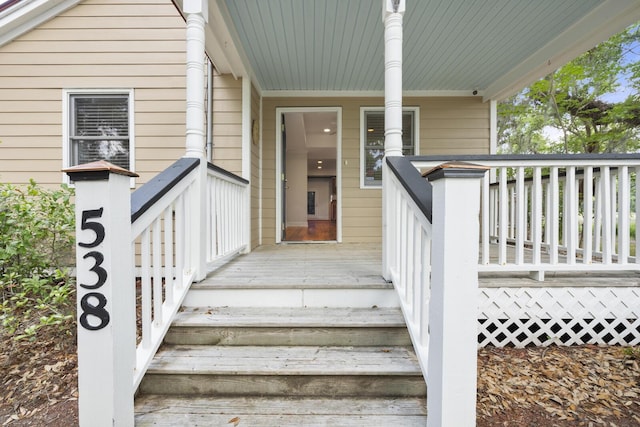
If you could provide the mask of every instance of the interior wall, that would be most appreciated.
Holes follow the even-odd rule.
[[[331,187],[332,178],[312,178],[308,180],[307,192],[313,191],[316,193],[315,198],[315,215],[308,215],[308,219],[321,220],[330,220]]]
[[[286,205],[285,225],[288,227],[307,227],[307,152],[305,148],[306,144],[306,135],[303,117],[301,113],[286,113],[284,116],[284,121],[286,137],[286,170],[285,174],[286,182],[284,189],[286,193],[285,199]]]
[[[307,216],[307,153],[303,151],[288,151],[286,160],[287,164],[285,191],[286,189],[286,227],[308,227]]]

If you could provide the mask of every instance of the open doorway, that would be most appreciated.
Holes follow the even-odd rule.
[[[278,211],[277,222],[279,242],[304,242],[341,241],[339,213],[339,183],[340,110],[336,108],[317,108],[303,109],[283,108],[278,110],[278,116],[281,133],[277,139],[277,172],[276,176],[280,177],[276,191]]]

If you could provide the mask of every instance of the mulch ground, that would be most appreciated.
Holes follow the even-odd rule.
[[[582,346],[521,349],[506,349],[486,348],[478,351],[478,399],[477,410],[479,427],[502,426],[600,426],[619,427],[640,426],[640,348]],[[78,425],[77,408],[77,362],[74,342],[61,343],[40,338],[34,342],[16,342],[9,338],[2,338],[0,359],[0,426],[49,426],[72,427]]]
[[[580,346],[576,347],[556,347],[521,349],[507,349],[485,348],[478,352],[478,398],[477,409],[479,426],[640,426],[640,348]]]

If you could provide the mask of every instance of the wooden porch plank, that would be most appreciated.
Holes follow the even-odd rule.
[[[136,412],[141,415],[150,412],[160,414],[227,415],[231,418],[240,414],[247,414],[250,409],[252,414],[269,415],[335,415],[339,414],[344,415],[426,415],[425,399],[417,398],[353,398],[347,397],[339,399],[324,398],[240,397],[193,397],[187,398],[176,396],[148,395],[139,398],[136,404]]]
[[[550,272],[545,272],[545,280],[541,282],[531,278],[525,270],[524,272],[481,272],[479,275],[479,287],[484,288],[515,287],[529,288],[532,287],[607,287],[613,288],[618,287],[640,287],[640,273],[629,271],[608,271],[600,272],[596,271]]]
[[[374,426],[423,427],[426,423],[426,417],[422,416],[353,415],[349,416],[341,415],[266,415],[240,414],[233,417],[238,417],[244,425],[250,426],[273,427],[298,427],[303,426],[307,427],[334,426]],[[230,415],[199,415],[187,414],[182,416],[177,420],[156,414],[152,414],[146,417],[136,419],[136,426],[174,427],[179,426],[218,426],[233,425],[233,421],[230,422]]]

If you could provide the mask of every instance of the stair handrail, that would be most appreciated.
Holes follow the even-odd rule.
[[[137,389],[152,359],[160,345],[196,274],[197,265],[190,251],[191,247],[187,242],[196,231],[195,226],[189,219],[192,199],[196,197],[200,159],[184,157],[178,160],[131,195],[131,212],[132,226],[131,243],[136,257],[134,282],[137,288],[140,303],[137,335],[139,342],[136,349],[136,363],[133,379],[133,387]]]
[[[427,383],[427,399],[428,425],[475,425],[477,361],[477,320],[478,262],[477,237],[479,230],[480,182],[487,168],[467,163],[444,163],[428,171],[423,178],[407,157],[387,157],[383,181],[385,200],[383,233],[383,271],[393,283],[421,369]]]
[[[149,365],[193,282],[205,278],[208,261],[224,262],[236,253],[249,250],[250,228],[249,182],[223,169],[206,163],[204,159],[183,157],[131,194],[130,188],[131,177],[138,175],[103,161],[64,170],[76,184],[76,248],[78,315],[79,420],[81,425],[133,425],[133,397]],[[206,252],[207,245],[222,248],[214,254]],[[216,233],[207,225],[217,223]]]

